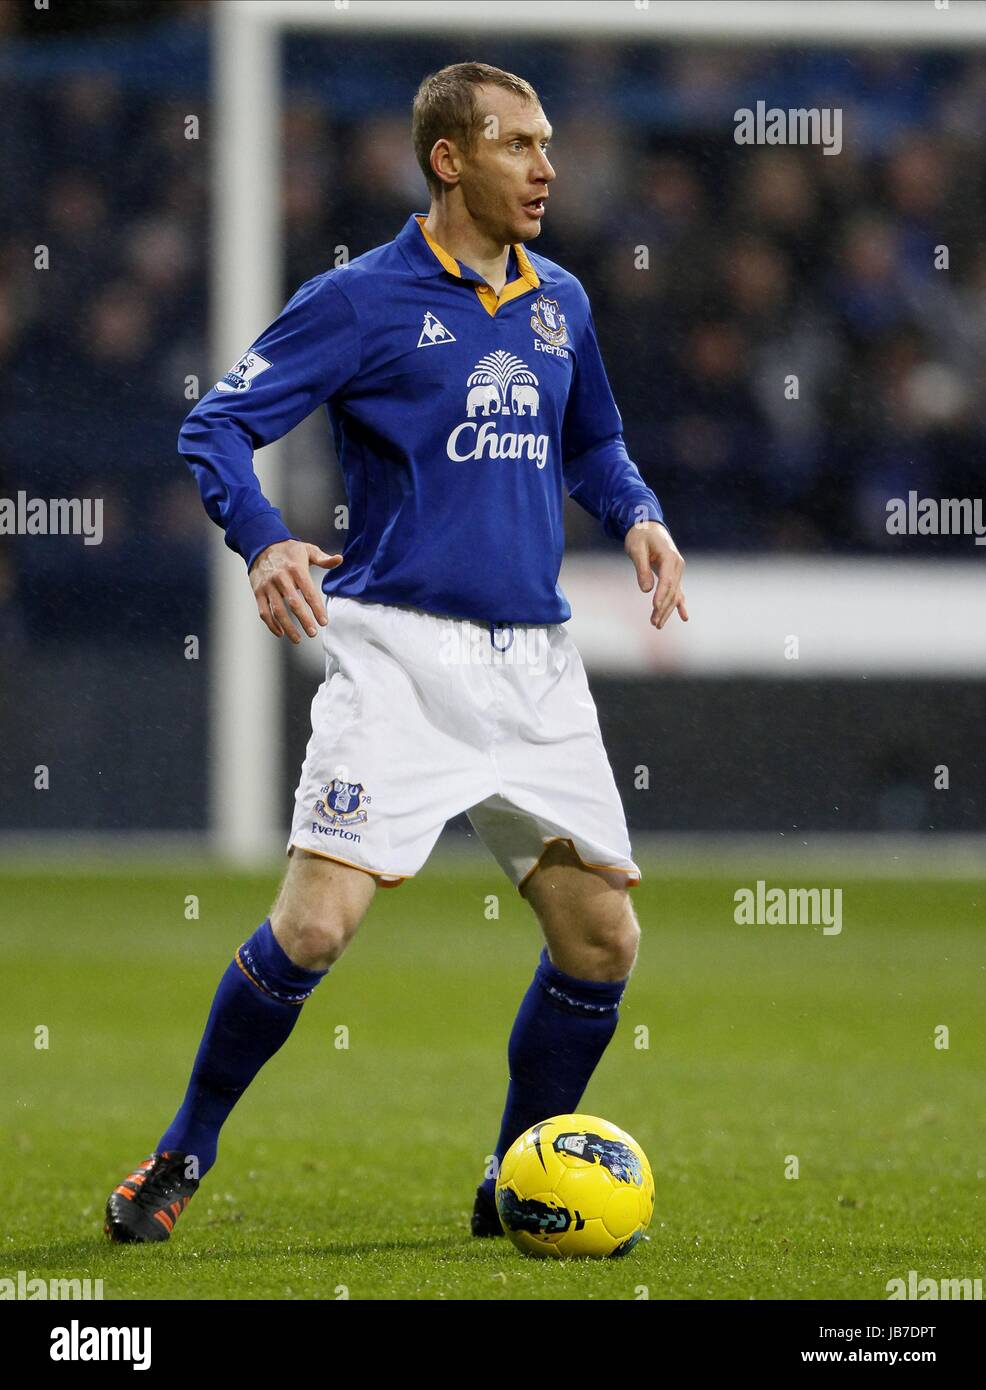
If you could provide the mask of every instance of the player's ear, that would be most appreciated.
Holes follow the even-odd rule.
[[[433,172],[445,187],[453,187],[458,183],[461,172],[459,153],[453,143],[444,137],[435,142],[431,152],[430,161]]]

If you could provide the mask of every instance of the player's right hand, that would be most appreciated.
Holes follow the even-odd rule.
[[[314,637],[319,629],[315,625],[326,626],[327,617],[321,592],[313,585],[309,572],[312,565],[331,570],[342,563],[342,554],[330,555],[314,544],[293,540],[274,543],[259,554],[250,569],[249,574],[260,617],[275,637],[287,636],[294,644],[301,642],[293,617],[310,637]]]

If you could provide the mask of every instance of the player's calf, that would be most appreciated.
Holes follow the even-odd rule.
[[[152,1155],[114,1189],[107,1201],[105,1231],[118,1244],[168,1240],[177,1220],[216,1158],[220,1128],[259,1070],[287,1040],[306,1001],[356,929],[376,886],[371,876],[311,856],[293,856],[272,916],[278,914],[276,928],[268,918],[237,950],[217,989],[182,1104]]]
[[[547,944],[513,1026],[508,1047],[509,1087],[495,1153],[500,1160],[516,1138],[535,1124],[559,1114],[575,1113],[586,1087],[617,1026],[619,1006],[638,951],[639,927],[625,887],[582,865],[568,844],[550,845],[523,892],[536,914]],[[494,1200],[495,1179],[488,1176],[477,1191],[471,1222],[473,1236],[495,1236],[502,1231]]]

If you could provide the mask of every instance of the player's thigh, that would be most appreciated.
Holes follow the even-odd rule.
[[[369,872],[299,849],[294,848],[271,914],[272,929],[280,945],[295,963],[311,969],[327,968],[342,952],[355,933],[375,894],[377,881]]]
[[[626,978],[633,966],[639,940],[639,927],[626,885],[626,875],[587,867],[566,841],[551,842],[522,888],[522,894],[536,913],[553,963],[566,973],[584,979],[615,980]]]

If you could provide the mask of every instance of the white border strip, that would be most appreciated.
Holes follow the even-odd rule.
[[[652,599],[640,591],[628,560],[620,554],[574,555],[564,563],[560,581],[574,612],[569,628],[589,670],[622,674],[676,674],[692,676],[752,676],[787,679],[914,677],[986,677],[986,558],[969,546],[981,558],[948,562],[930,560],[850,559],[829,557],[763,558],[747,554],[686,557],[685,588],[691,621],[683,625],[675,615],[660,633],[649,625]]]
[[[252,12],[248,18],[277,27],[327,29],[335,24],[373,32],[470,32],[494,28],[509,36],[544,34],[568,38],[580,34],[612,39],[659,38],[733,42],[825,41],[842,45],[874,40],[883,45],[946,45],[982,41],[986,35],[986,4],[981,0],[949,0],[947,9],[938,9],[932,0],[639,0],[457,0],[225,0]]]

